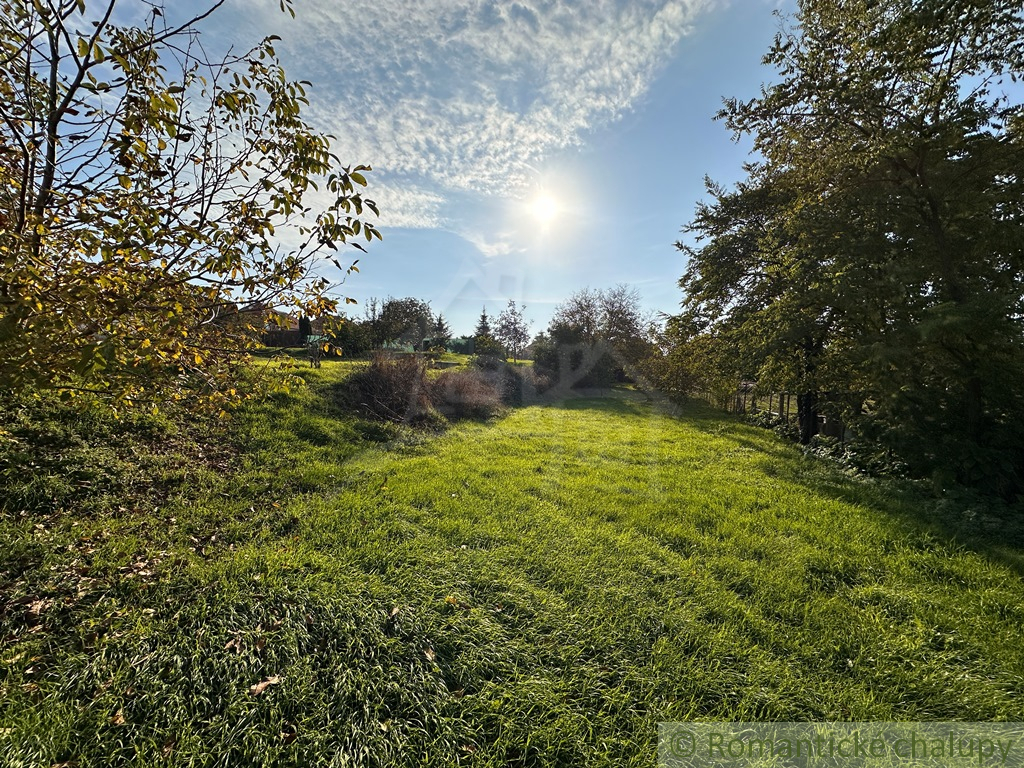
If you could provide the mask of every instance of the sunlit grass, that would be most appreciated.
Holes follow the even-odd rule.
[[[347,414],[333,397],[335,383],[352,364],[327,360],[305,390],[277,397],[244,417],[242,446],[228,475],[197,467],[158,508],[52,516],[4,514],[2,532],[5,611],[0,622],[0,765],[284,765],[444,765],[652,765],[658,720],[1022,719],[1024,659],[1017,640],[1024,616],[1020,553],[992,536],[957,544],[928,522],[932,505],[881,485],[848,478],[766,433],[698,408],[670,415],[633,392],[530,406],[488,423],[468,422],[437,435],[367,422]],[[277,678],[256,696],[250,687]]]

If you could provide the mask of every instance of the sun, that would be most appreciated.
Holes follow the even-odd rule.
[[[556,218],[560,211],[560,206],[558,200],[549,194],[545,193],[540,193],[530,202],[529,207],[531,213],[534,219],[540,223],[545,225],[551,223]]]

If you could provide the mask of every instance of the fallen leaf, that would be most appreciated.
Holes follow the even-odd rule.
[[[428,661],[433,662],[435,661],[436,655],[434,649],[429,647],[424,650],[424,655]]]
[[[296,726],[290,723],[284,723],[280,733],[280,737],[285,744],[290,744],[296,740],[298,734]]]
[[[400,607],[396,606],[391,609],[391,610],[388,617],[389,619],[393,619],[400,611]]]
[[[109,721],[111,725],[123,725],[125,722],[123,711],[119,709],[115,715],[111,717]]]
[[[249,692],[251,696],[256,696],[260,695],[269,687],[280,683],[280,677],[275,675],[266,678],[262,681],[250,687]]]
[[[175,739],[168,739],[164,744],[162,749],[162,753],[165,758],[169,757],[172,753],[177,743]]]

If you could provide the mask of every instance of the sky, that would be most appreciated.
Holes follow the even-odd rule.
[[[309,81],[307,119],[314,127],[336,136],[335,151],[344,163],[372,165],[366,195],[379,203],[383,241],[372,245],[340,292],[357,299],[415,296],[446,317],[456,334],[470,333],[483,307],[494,317],[511,299],[524,306],[533,333],[544,330],[556,305],[578,289],[634,285],[649,312],[675,312],[682,297],[677,285],[686,261],[674,245],[704,194],[704,176],[728,185],[742,177],[750,142],[736,141],[714,115],[725,97],[753,98],[774,73],[760,63],[779,25],[773,10],[792,11],[792,0],[451,0],[295,0],[295,19],[280,11],[279,0],[231,0],[201,27],[207,43],[242,47],[272,33],[283,38],[275,47],[290,78]],[[193,0],[175,10],[209,5]],[[332,266],[322,273],[341,279]]]

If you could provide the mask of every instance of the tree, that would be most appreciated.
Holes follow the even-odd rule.
[[[446,347],[452,338],[452,333],[449,325],[441,313],[438,313],[431,329],[432,341],[435,346]]]
[[[648,329],[641,310],[639,292],[624,285],[619,285],[607,290],[584,289],[576,292],[556,307],[548,329],[550,345],[540,344],[535,347],[534,362],[552,370],[557,370],[563,380],[571,379],[580,386],[601,386],[631,377],[629,372],[650,350]]]
[[[331,345],[347,357],[355,357],[365,353],[373,348],[372,331],[370,324],[366,321],[347,317],[342,317],[332,324],[330,329]]]
[[[515,362],[530,339],[528,325],[523,315],[525,307],[517,307],[515,300],[510,300],[505,310],[501,312],[497,319],[493,334],[495,339],[511,354]]]
[[[294,313],[317,317],[333,312],[339,302],[315,267],[321,254],[343,269],[336,252],[344,244],[381,237],[377,229],[359,217],[377,206],[355,190],[365,185],[366,166],[344,167],[330,149],[330,137],[313,130],[299,115],[307,101],[303,84],[288,81],[274,51],[274,36],[249,51],[210,60],[199,40],[199,25],[224,2],[179,24],[170,24],[159,5],[152,5],[141,27],[121,27],[112,22],[113,0],[92,11],[86,0],[0,0],[0,212],[0,389],[12,392],[45,387],[69,393],[87,390],[127,405],[188,396],[195,402],[223,403],[242,391],[234,374],[271,307],[290,307]],[[319,185],[329,201],[317,209],[306,203],[306,192]],[[278,237],[284,228],[294,230],[296,245],[287,249]]]
[[[588,288],[577,291],[564,301],[557,305],[549,325],[549,335],[555,344],[593,344],[597,342],[601,320],[601,296],[599,292]]]
[[[944,484],[951,479],[994,487],[1008,494],[1024,486],[1024,394],[1016,384],[1024,371],[1024,220],[1023,142],[1024,108],[1005,95],[1003,82],[1024,75],[1024,22],[1018,2],[958,0],[802,0],[795,26],[783,28],[764,60],[778,69],[782,80],[748,103],[729,99],[720,115],[737,135],[750,135],[762,160],[747,167],[751,178],[698,213],[692,229],[708,243],[693,251],[684,284],[686,316],[704,323],[697,331],[732,339],[738,359],[761,378],[799,382],[803,416],[813,416],[821,396],[865,435]]]
[[[391,296],[378,304],[376,299],[371,300],[369,306],[372,316],[370,321],[374,331],[375,346],[379,347],[389,343],[407,344],[418,348],[426,337],[434,324],[433,315],[428,303],[412,297],[398,299]]]
[[[474,337],[491,336],[492,332],[490,324],[490,320],[487,314],[486,307],[484,307],[481,314],[474,332]]]
[[[502,344],[489,334],[474,337],[474,350],[477,365],[481,367],[495,369],[500,367],[505,361],[506,355],[506,351]]]

